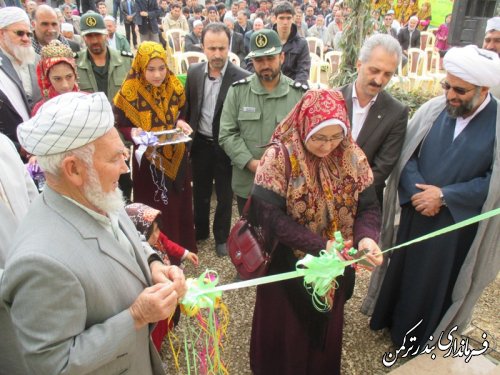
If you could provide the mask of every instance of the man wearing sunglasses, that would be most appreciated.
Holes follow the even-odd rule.
[[[31,41],[30,21],[27,15],[21,8],[15,7],[0,8],[0,132],[5,134],[19,148],[16,132],[17,125],[29,119],[32,106],[42,98],[37,82],[35,67],[35,54]]]
[[[415,114],[410,123],[400,159],[388,182],[385,196],[382,247],[386,249],[392,246],[396,208],[401,207],[400,220],[396,243],[400,244],[491,210],[500,206],[500,158],[498,148],[500,129],[500,102],[490,94],[489,87],[500,84],[500,59],[498,54],[471,45],[461,48],[451,48],[444,58],[445,78],[442,82],[444,94],[425,103]],[[370,323],[372,329],[389,328],[395,346],[399,348],[409,331],[413,347],[422,347],[428,341],[436,340],[443,331],[446,335],[452,327],[458,326],[458,334],[468,327],[474,305],[485,287],[494,280],[499,270],[498,235],[500,216],[404,247],[392,253]]]

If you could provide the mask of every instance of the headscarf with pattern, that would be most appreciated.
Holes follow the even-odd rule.
[[[287,182],[285,174],[285,157],[281,147],[275,146],[268,149],[261,160],[255,179],[255,184],[272,191],[286,199],[287,213],[297,222],[325,238],[332,238],[335,231],[340,230],[345,239],[353,239],[353,225],[356,214],[359,193],[372,183],[373,175],[365,155],[352,139],[345,101],[340,92],[329,90],[309,90],[280,124],[273,135],[272,141],[282,143],[288,151],[291,167],[291,175]],[[308,136],[317,126],[330,119],[338,120],[344,124],[348,132],[341,142],[328,156],[321,158],[314,155],[306,149],[305,142]]]
[[[125,209],[128,215],[138,231],[148,240],[148,235],[151,227],[158,216],[161,215],[161,211],[141,203],[133,203],[126,206]]]
[[[182,83],[167,69],[167,73],[163,82],[159,87],[155,87],[146,80],[145,75],[146,68],[152,59],[158,58],[167,63],[167,54],[162,45],[154,42],[144,42],[140,45],[131,67],[130,71],[123,83],[120,90],[113,99],[114,104],[133,125],[146,131],[160,131],[173,129],[179,113],[186,100]],[[175,181],[184,159],[186,148],[184,143],[174,144],[158,148],[148,147],[145,153],[146,158],[170,180]]]

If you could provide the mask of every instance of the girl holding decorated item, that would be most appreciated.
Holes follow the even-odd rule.
[[[134,224],[140,236],[144,246],[153,248],[161,258],[165,264],[169,264],[180,265],[181,262],[186,259],[193,263],[194,266],[198,267],[198,256],[172,241],[159,229],[161,222],[161,212],[153,208],[141,203],[132,203],[125,207],[126,212]],[[152,333],[152,339],[158,351],[161,351],[161,345],[166,334],[173,324],[173,322],[178,320],[178,313],[176,313],[173,318],[158,322]]]
[[[77,71],[73,52],[70,47],[57,40],[53,40],[41,49],[41,59],[37,66],[37,74],[38,82],[43,98],[33,107],[32,116],[36,114],[41,105],[46,101],[61,94],[73,91],[79,91],[77,81]]]
[[[431,6],[430,2],[424,2],[421,7],[417,14],[419,21],[418,29],[421,31],[426,31],[428,28],[432,19],[432,15]]]
[[[162,212],[161,232],[165,233],[171,240],[192,251],[197,252],[196,248],[192,204],[192,193],[190,173],[187,155],[187,146],[185,142],[176,143],[160,142],[154,132],[179,130],[187,134],[193,132],[187,123],[177,120],[180,109],[185,105],[185,95],[183,85],[167,67],[167,54],[162,45],[154,42],[143,42],[138,49],[129,73],[113,100],[116,125],[126,140],[134,142],[135,137],[134,153],[132,160],[134,201],[141,202]]]
[[[251,195],[250,220],[260,227],[268,245],[278,241],[269,269],[269,274],[278,274],[294,270],[297,262],[307,254],[318,255],[319,250],[332,248],[335,231],[340,231],[344,239],[352,241],[357,248],[362,249],[372,267],[381,264],[382,258],[378,244],[380,225],[380,210],[373,185],[373,175],[365,155],[352,139],[345,101],[340,92],[329,90],[309,90],[277,128],[256,172],[254,187]],[[344,271],[344,276],[338,277],[329,292],[323,296],[326,311],[320,312],[313,307],[310,296],[304,287],[304,280],[295,279],[258,286],[253,320],[250,353],[251,368],[254,374],[339,374],[345,301],[352,295],[354,284],[354,269],[349,266]]]

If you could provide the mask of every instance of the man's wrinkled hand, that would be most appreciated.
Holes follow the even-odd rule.
[[[134,320],[135,329],[138,330],[150,323],[154,323],[167,318],[172,315],[176,308],[178,299],[178,295],[172,282],[156,284],[143,290],[134,302],[130,307],[129,310]]]

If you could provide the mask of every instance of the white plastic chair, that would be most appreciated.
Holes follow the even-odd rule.
[[[342,60],[342,52],[340,51],[329,51],[324,55],[324,59],[327,64],[327,70],[328,76],[329,78],[334,77],[338,75],[340,67]]]
[[[229,52],[228,55],[229,60],[234,64],[239,67],[241,62],[239,56],[232,52]]]
[[[308,44],[309,52],[312,53],[316,54],[318,56],[323,60],[324,49],[324,45],[323,41],[319,38],[315,37],[306,37],[306,40]]]
[[[206,55],[200,52],[189,51],[191,52],[177,53],[174,55],[176,62],[176,66],[177,70],[176,74],[181,74],[186,73],[190,65],[195,63],[208,61]]]

